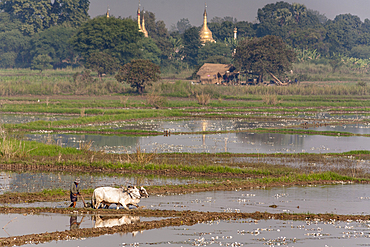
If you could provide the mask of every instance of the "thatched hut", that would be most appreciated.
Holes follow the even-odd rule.
[[[237,78],[235,70],[234,66],[230,64],[219,64],[205,63],[199,70],[196,74],[199,78],[199,82],[202,84],[220,84],[225,81],[227,81],[228,82],[231,75],[236,78]]]

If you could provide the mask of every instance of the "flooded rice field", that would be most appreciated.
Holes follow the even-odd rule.
[[[356,184],[349,184],[343,185],[338,185],[297,186],[289,187],[278,187],[263,189],[240,190],[234,191],[220,191],[204,192],[164,196],[153,196],[144,199],[140,202],[140,206],[145,206],[151,209],[185,210],[198,211],[223,212],[242,212],[249,213],[258,211],[262,212],[277,213],[328,213],[348,215],[354,214],[359,215],[370,214],[370,185]]]
[[[262,156],[258,157],[235,157],[219,158],[214,160],[215,163],[222,164],[233,164],[238,167],[245,166],[245,163],[255,163],[277,165],[281,165],[300,169],[305,172],[310,173],[322,172],[331,171],[341,173],[349,174],[354,177],[360,174],[366,174],[370,173],[370,160],[356,159],[352,156],[343,157],[323,156],[311,162],[293,157],[278,158],[270,157],[265,157]]]
[[[139,247],[151,246],[231,246],[235,247],[240,246],[368,246],[370,234],[370,222],[366,221],[347,221],[343,222],[339,221],[308,221],[255,220],[249,219],[243,220],[228,220],[212,221],[200,223],[191,226],[169,227],[151,230],[145,230],[136,234],[123,234],[105,235],[99,237],[75,240],[52,242],[45,244],[38,244],[38,246],[77,246],[96,247],[105,246],[108,242],[110,246],[141,246]]]
[[[361,124],[355,124],[335,125],[324,126],[314,127],[309,127],[304,129],[319,131],[329,131],[346,132],[354,134],[361,134],[359,135],[366,134],[370,134],[370,123],[365,123]]]
[[[47,116],[43,115],[31,115],[25,114],[27,115],[9,114],[0,114],[0,124],[19,124],[32,122],[41,120],[44,121],[53,121],[68,120],[73,118],[75,118],[71,116],[59,115],[51,115]]]
[[[276,118],[276,121],[254,121],[242,119],[221,119],[213,120],[199,119],[193,120],[180,120],[166,121],[160,120],[142,121],[135,123],[127,123],[129,122],[117,123],[112,124],[105,126],[114,129],[127,129],[155,131],[159,131],[161,132],[165,130],[172,132],[190,132],[213,131],[234,131],[247,130],[257,128],[280,128],[297,124],[297,121]]]
[[[144,217],[125,215],[77,215],[78,214],[69,215],[45,213],[34,215],[28,214],[0,214],[0,225],[3,226],[0,232],[0,238],[4,237],[49,232],[61,231],[86,228],[90,228],[111,227],[120,225],[129,224],[146,221],[158,220],[162,218],[150,217]]]
[[[165,185],[169,185],[190,184],[204,182],[204,179],[190,178],[178,178],[155,176],[138,177],[131,175],[107,176],[95,174],[93,175],[85,174],[52,173],[41,173],[25,172],[21,173],[13,172],[4,172],[0,172],[0,194],[7,192],[38,192],[43,190],[60,189],[69,190],[71,184],[78,175],[81,179],[81,188],[86,189],[104,186],[122,186],[135,185],[138,180],[142,186]]]
[[[300,118],[303,118],[307,120],[319,120],[317,119],[326,120],[335,120],[333,121],[342,120],[361,120],[370,119],[370,114],[357,113],[357,114],[352,113],[344,114],[333,114],[325,112],[322,112],[314,114],[310,113],[298,114],[299,119]]]
[[[213,191],[193,193],[168,195],[152,195],[148,198],[144,198],[140,201],[139,206],[143,206],[148,209],[163,210],[183,210],[210,212],[230,212],[252,213],[257,211],[261,212],[276,213],[311,213],[316,214],[323,213],[347,215],[370,215],[370,185],[360,184],[339,184],[337,185],[299,186],[287,187],[264,188],[245,190],[221,191]],[[67,207],[71,202],[63,201],[61,202],[37,202],[33,203],[11,204],[15,207],[47,207],[58,208]],[[86,201],[90,201],[91,195],[84,195]],[[83,207],[82,201],[78,201],[77,206]],[[111,205],[110,210],[115,211],[115,205]]]
[[[338,153],[356,150],[368,150],[370,137],[356,136],[345,137],[341,136],[307,135],[295,134],[260,133],[242,132],[237,133],[208,134],[204,135],[200,134],[184,135],[158,136],[117,136],[95,135],[52,134],[27,134],[25,137],[30,140],[46,143],[55,143],[64,146],[79,148],[80,142],[92,142],[92,150],[101,151],[108,153],[128,153],[135,152],[138,147],[146,152],[169,153],[178,152],[201,153],[217,153],[221,152],[240,153]]]

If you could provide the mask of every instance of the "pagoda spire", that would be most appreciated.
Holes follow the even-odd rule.
[[[207,23],[207,13],[206,8],[207,10],[207,6],[205,3],[205,7],[203,17],[203,25],[199,33],[200,37],[200,39],[203,44],[207,42],[215,42],[215,41],[212,37],[212,33],[210,29],[208,28]]]
[[[139,0],[138,11],[137,12],[138,26],[140,32],[142,32],[141,22],[140,11],[141,3],[140,5],[140,0]]]
[[[108,4],[106,16],[108,19],[110,16],[110,11],[109,6]]]
[[[141,28],[143,29],[141,29],[145,37],[148,37],[148,33],[145,27],[145,10],[143,10],[143,15]]]

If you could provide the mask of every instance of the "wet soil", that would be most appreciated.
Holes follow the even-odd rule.
[[[309,220],[324,221],[334,220],[338,221],[357,220],[370,220],[370,215],[352,215],[314,214],[275,214],[258,212],[252,213],[222,213],[208,212],[186,211],[171,211],[149,210],[136,209],[128,211],[124,209],[123,214],[130,215],[150,217],[171,217],[161,220],[149,221],[111,227],[69,230],[57,232],[36,234],[30,234],[21,236],[0,238],[0,246],[10,246],[28,244],[35,244],[47,242],[55,240],[67,240],[91,237],[97,237],[102,235],[118,233],[126,233],[172,226],[178,226],[185,225],[189,226],[203,222],[220,220],[253,219],[256,221],[261,220],[275,219],[282,220],[298,220],[305,221]],[[92,215],[97,214],[103,215],[112,213],[111,210],[71,209],[30,208],[12,208],[0,207],[0,213],[9,213],[36,214],[46,212],[64,214]]]

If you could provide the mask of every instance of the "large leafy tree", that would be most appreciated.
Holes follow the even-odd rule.
[[[139,60],[134,60],[130,63],[128,63],[121,67],[119,71],[116,76],[117,82],[125,82],[131,85],[131,87],[136,88],[138,93],[141,94],[143,93],[146,86],[152,85],[152,82],[156,82],[160,77],[160,67],[148,60],[142,59],[137,59]]]
[[[202,64],[213,57],[223,57],[229,61],[230,64],[231,59],[232,51],[231,47],[224,43],[220,42],[215,43],[207,42],[206,44],[199,49],[198,54],[197,61],[198,59],[198,65]]]
[[[301,4],[295,3],[291,4],[286,2],[281,1],[274,3],[265,5],[262,9],[258,9],[258,18],[259,22],[257,29],[257,36],[262,37],[266,35],[274,35],[282,37],[283,39],[287,41],[289,32],[297,28],[315,28],[319,25],[321,25],[318,17],[313,13],[307,10],[306,6]]]
[[[209,23],[208,26],[209,28],[212,32],[213,38],[217,41],[223,41],[228,38],[232,38],[233,36],[233,31],[235,26],[234,23],[233,23],[229,21],[224,21],[221,23]]]
[[[25,37],[19,30],[15,29],[10,31],[0,32],[0,67],[5,68],[10,68],[17,67],[17,62],[22,64],[23,59],[27,59],[23,57],[24,53],[24,50],[28,48],[29,37]]]
[[[247,72],[252,73],[259,76],[259,81],[263,81],[264,75],[269,74],[277,74],[279,75],[291,69],[292,64],[296,57],[295,51],[290,50],[280,37],[274,36],[269,35],[262,38],[254,38],[250,40],[245,39],[239,42],[236,53],[234,57],[235,65],[240,69]]]
[[[362,30],[362,23],[359,17],[349,14],[344,14],[336,16],[334,20],[330,20],[326,23],[326,27],[327,33],[325,41],[330,44],[330,53],[342,53],[347,54],[358,42],[361,36]]]
[[[97,53],[93,53],[86,59],[85,66],[86,68],[97,72],[98,74],[99,79],[101,79],[103,74],[112,74],[117,71],[119,67],[119,63],[118,59],[115,58],[108,54],[101,52],[95,52]]]
[[[192,25],[191,25],[189,20],[187,19],[189,18],[183,18],[177,22],[176,27],[179,33],[182,34],[188,29],[192,27]]]
[[[162,64],[161,63],[161,51],[158,47],[155,42],[152,38],[148,37],[149,38],[142,38],[138,43],[139,48],[140,46],[141,53],[139,57],[141,58],[139,59],[145,59],[149,60],[154,63],[158,65]]]
[[[32,60],[31,69],[38,70],[40,70],[40,74],[43,70],[47,69],[51,69],[52,67],[51,62],[52,60],[50,56],[43,54],[45,55],[39,55]]]
[[[33,36],[30,43],[31,48],[30,50],[30,54],[32,57],[36,57],[39,55],[48,55],[52,59],[52,63],[54,67],[59,67],[63,64],[69,64],[73,63],[76,55],[72,47],[68,42],[71,36],[75,33],[76,29],[74,28],[62,26],[54,26]]]
[[[54,25],[63,24],[74,27],[79,26],[89,18],[88,12],[89,6],[89,0],[55,0],[53,3],[49,0],[9,0],[7,1],[0,1],[0,10],[11,15],[11,16],[17,18],[22,23],[19,30],[28,35],[32,35],[40,31],[48,28]]]
[[[30,64],[30,62],[28,59],[29,55],[24,51],[28,49],[29,40],[29,36],[25,36],[21,31],[22,22],[16,17],[3,11],[0,15],[0,67],[5,68],[10,68],[17,67],[17,65],[25,65],[27,60]]]
[[[67,26],[74,27],[78,27],[88,20],[89,18],[89,13],[88,15],[89,7],[90,3],[89,0],[54,0],[54,4],[52,6],[52,14],[55,14],[57,17],[57,23],[55,23],[59,25],[63,24]]]
[[[149,36],[151,37],[155,44],[160,50],[160,53],[158,54],[162,64],[166,64],[171,54],[172,50],[172,44],[170,40],[170,36],[166,27],[164,21],[160,20],[156,21],[155,14],[151,12],[143,12],[145,13],[141,16],[144,16],[145,20],[145,26]],[[154,53],[154,47],[150,48],[151,47],[146,46],[150,50],[152,54],[157,52],[156,50]],[[151,54],[148,58],[145,54],[141,57],[145,59],[150,59]],[[148,41],[143,41],[142,43],[146,45],[148,45]],[[143,50],[145,50],[145,47],[143,47]]]
[[[197,65],[197,60],[198,52],[201,46],[201,43],[199,35],[199,29],[195,27],[193,27],[186,30],[183,36],[183,42],[184,46],[182,50],[182,53],[184,57],[184,60],[189,64],[193,66]]]
[[[56,15],[51,13],[52,5],[50,1],[46,0],[10,0],[0,2],[0,9],[18,18],[22,23],[21,29],[24,33],[32,35],[37,32],[44,29],[49,27],[51,24],[56,22]]]
[[[104,16],[92,19],[82,25],[71,39],[71,43],[74,49],[86,58],[90,56],[90,54],[98,52],[103,52],[117,58],[122,63],[126,63],[137,57],[140,53],[139,47],[137,44],[144,35],[138,31],[137,23],[130,19],[120,19],[112,17],[108,18]]]

